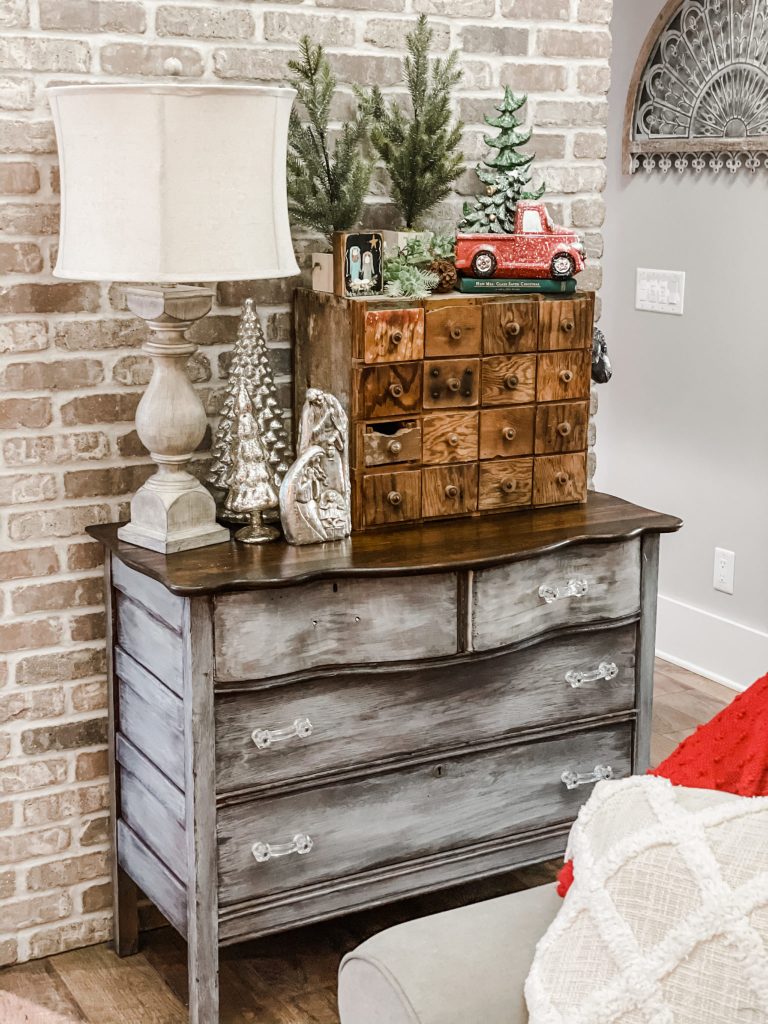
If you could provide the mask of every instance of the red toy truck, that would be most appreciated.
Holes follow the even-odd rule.
[[[516,205],[515,234],[458,234],[455,247],[455,264],[458,271],[477,278],[526,278],[564,280],[583,270],[585,265],[584,247],[578,235],[572,231],[554,224],[543,202],[521,201]]]

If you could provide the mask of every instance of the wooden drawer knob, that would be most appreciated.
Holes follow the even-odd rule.
[[[393,506],[396,507],[400,506],[402,502],[402,496],[399,492],[395,491],[390,491],[387,497],[388,502]]]
[[[572,429],[570,423],[564,422],[559,424],[557,428],[557,432],[563,437],[568,437],[571,433]]]
[[[459,341],[462,337],[462,328],[457,326],[450,327],[450,338],[455,341]]]
[[[447,437],[447,443],[452,447],[457,447],[460,441],[459,436],[455,433],[452,434]]]
[[[560,471],[556,476],[556,482],[559,486],[564,487],[569,483],[569,477],[566,472]]]
[[[389,443],[388,448],[389,453],[395,456],[399,455],[402,450],[402,442],[394,440]]]
[[[390,341],[393,346],[396,347],[401,343],[403,339],[403,335],[402,331],[398,330],[392,333],[390,337]]]
[[[460,390],[461,386],[461,381],[457,378],[450,378],[447,382],[447,386],[449,391],[456,393]]]
[[[502,482],[501,487],[502,491],[508,494],[512,493],[516,490],[517,486],[517,482],[512,480],[506,480]]]
[[[575,324],[573,320],[568,319],[561,322],[561,329],[567,333],[572,333],[575,329]]]
[[[448,485],[445,489],[445,494],[446,498],[450,499],[454,499],[458,497],[459,493],[459,488],[455,485]]]
[[[508,441],[512,441],[516,438],[517,434],[516,428],[510,426],[503,429],[502,433],[504,438]]]
[[[389,386],[389,393],[393,398],[398,399],[402,397],[403,393],[403,388],[401,384],[394,383]]]
[[[515,390],[519,385],[519,380],[518,376],[514,374],[509,374],[505,379],[505,387],[510,390]]]
[[[573,379],[573,371],[565,369],[561,371],[559,376],[562,383],[568,385]]]
[[[504,331],[507,337],[510,338],[518,337],[520,334],[522,329],[520,324],[513,320],[508,320],[504,326]]]

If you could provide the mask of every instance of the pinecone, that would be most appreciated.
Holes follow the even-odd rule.
[[[458,280],[457,272],[453,262],[445,258],[435,258],[429,266],[429,271],[437,275],[439,281],[432,291],[439,294],[450,292],[456,288]]]

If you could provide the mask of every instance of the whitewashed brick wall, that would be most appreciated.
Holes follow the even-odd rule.
[[[585,232],[591,263],[581,283],[599,288],[610,39],[611,0],[206,0],[185,3],[154,0],[0,0],[0,601],[0,963],[7,964],[108,938],[111,927],[107,858],[104,654],[100,551],[83,536],[84,526],[125,515],[127,498],[151,470],[131,424],[149,369],[139,324],[125,314],[119,288],[53,280],[58,210],[58,180],[54,139],[43,89],[48,82],[159,76],[169,55],[180,59],[184,78],[281,83],[298,38],[305,32],[327,45],[344,88],[336,113],[342,119],[350,103],[352,81],[398,88],[404,37],[420,11],[430,15],[439,48],[459,48],[466,77],[457,95],[469,165],[483,156],[483,115],[506,84],[530,92],[529,113],[537,127],[535,145],[555,216]],[[239,303],[252,294],[263,317],[286,404],[289,400],[291,292],[296,282],[219,285],[217,311],[194,331],[200,346],[190,371],[213,415]],[[372,227],[391,219],[382,176],[377,174],[366,219]],[[459,195],[437,212],[436,223],[454,224],[463,199]],[[459,193],[472,194],[477,182],[470,169],[460,181]],[[312,240],[296,239],[305,269]]]

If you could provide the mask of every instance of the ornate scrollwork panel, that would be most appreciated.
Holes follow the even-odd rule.
[[[642,51],[631,86],[625,126],[625,170],[630,172],[659,170],[663,173],[712,170],[736,173],[742,168],[753,173],[768,166],[768,0],[670,0]]]

